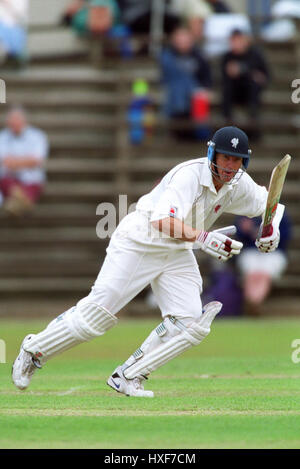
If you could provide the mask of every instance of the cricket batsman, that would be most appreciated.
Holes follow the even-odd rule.
[[[202,280],[193,250],[197,248],[223,262],[240,253],[243,245],[225,234],[209,230],[223,212],[250,217],[261,216],[265,210],[268,193],[265,188],[255,183],[247,173],[251,152],[246,134],[237,127],[225,127],[218,130],[208,144],[207,156],[184,162],[173,168],[152,191],[139,199],[135,211],[124,218],[112,235],[102,267],[89,295],[55,319],[40,333],[27,335],[22,342],[20,352],[13,365],[12,380],[21,391],[27,388],[35,371],[40,368],[51,358],[73,347],[103,334],[117,324],[117,313],[150,283],[162,314],[162,321],[123,365],[117,367],[106,383],[115,390],[128,396],[153,397],[153,391],[145,390],[143,384],[150,374],[191,347],[199,345],[209,333],[212,321],[222,308],[222,303],[212,302],[203,307],[201,302]],[[277,248],[280,237],[279,225],[285,207],[279,204],[272,226],[271,235],[257,240],[256,245],[261,252],[270,252]]]

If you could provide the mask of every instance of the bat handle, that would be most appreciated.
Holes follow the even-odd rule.
[[[237,233],[237,229],[236,226],[232,225],[231,226],[227,226],[213,231],[220,233],[226,236],[233,236]]]
[[[272,224],[270,224],[265,226],[264,226],[261,234],[260,237],[267,237],[271,236],[273,232],[273,228]]]

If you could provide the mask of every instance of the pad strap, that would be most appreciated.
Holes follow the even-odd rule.
[[[200,344],[205,337],[209,334],[211,322],[221,309],[223,304],[216,302],[212,302],[204,307],[204,312],[198,322],[194,322],[188,328],[183,322],[172,316],[166,318],[162,324],[152,332],[136,353],[132,355],[122,367],[124,375],[127,379],[132,379],[139,376],[146,376],[185,351],[191,347]]]
[[[67,350],[80,343],[89,341],[95,337],[102,335],[117,323],[117,318],[103,307],[92,303],[78,305],[68,310],[55,320],[51,322],[45,330],[31,338],[24,346],[24,350],[30,353],[43,364],[51,358]]]

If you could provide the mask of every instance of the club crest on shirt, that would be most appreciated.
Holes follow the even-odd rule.
[[[173,206],[170,208],[169,216],[171,217],[175,217],[177,212],[177,207]]]
[[[218,212],[221,207],[221,205],[220,204],[216,205],[216,207],[214,209],[215,213],[219,213]]]

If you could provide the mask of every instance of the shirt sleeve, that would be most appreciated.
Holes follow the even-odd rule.
[[[5,131],[1,131],[0,134],[0,162],[7,156],[8,152],[8,146],[6,142],[5,133]]]
[[[199,186],[198,175],[188,168],[181,168],[172,176],[164,191],[155,206],[151,217],[151,221],[154,221],[169,217],[177,218],[182,220],[187,216],[193,205],[198,194]]]
[[[49,145],[47,136],[42,132],[36,132],[34,136],[33,134],[32,141],[32,152],[33,156],[41,160],[43,160],[47,158],[49,149]]]
[[[253,180],[249,175],[245,173],[241,178],[234,191],[231,202],[225,211],[232,214],[245,216],[251,218],[259,216],[263,214],[265,209],[268,195],[266,188],[257,184]]]

